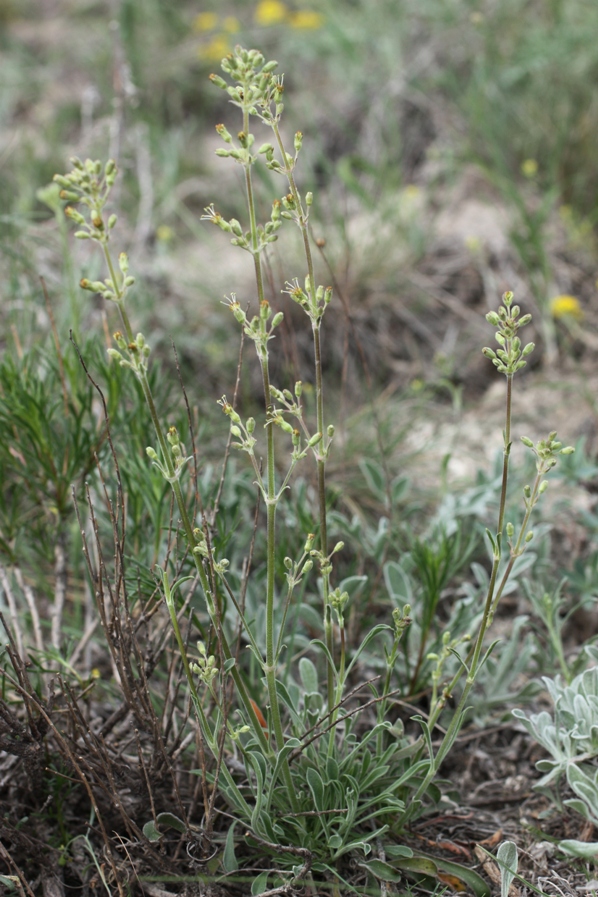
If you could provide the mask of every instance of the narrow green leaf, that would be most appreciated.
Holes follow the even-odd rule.
[[[366,869],[374,875],[378,880],[388,882],[399,883],[403,880],[403,876],[387,863],[377,859],[373,859],[366,862],[362,862],[358,864],[361,867]]]
[[[222,861],[222,865],[225,872],[233,872],[238,870],[238,862],[235,853],[235,849],[234,832],[237,821],[233,821],[228,830],[226,838]]]

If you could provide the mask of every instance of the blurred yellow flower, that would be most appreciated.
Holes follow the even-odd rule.
[[[481,239],[476,235],[471,234],[466,236],[464,240],[465,245],[468,250],[473,254],[478,254],[481,250],[483,245]]]
[[[216,27],[218,22],[218,18],[216,14],[212,12],[204,12],[199,14],[193,19],[192,27],[195,32],[204,32],[214,30]]]
[[[216,34],[209,43],[199,47],[197,52],[198,56],[202,61],[211,62],[219,62],[232,51],[228,38],[225,34]]]
[[[255,9],[254,14],[254,20],[257,24],[267,26],[283,22],[287,17],[288,10],[284,3],[279,0],[260,0]]]
[[[323,25],[325,18],[322,14],[314,11],[306,10],[301,10],[290,14],[289,22],[293,29],[313,30],[319,29]]]
[[[167,243],[173,240],[174,236],[174,231],[169,225],[163,224],[157,227],[156,232],[156,239],[160,242]]]
[[[565,317],[571,317],[580,320],[583,318],[583,312],[579,301],[575,296],[564,294],[554,297],[550,302],[550,310],[553,318],[557,319]]]
[[[538,163],[534,158],[529,158],[524,160],[521,166],[521,170],[524,176],[528,178],[533,178],[537,174],[538,170]]]
[[[237,33],[240,29],[240,23],[238,19],[234,16],[228,16],[224,18],[222,25],[223,30],[228,33]]]

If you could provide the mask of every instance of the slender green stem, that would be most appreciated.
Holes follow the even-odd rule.
[[[506,401],[502,479],[497,530],[491,571],[482,620],[480,624],[475,642],[468,656],[466,664],[461,665],[428,719],[428,725],[431,731],[436,724],[448,698],[462,676],[465,668],[468,672],[459,702],[438,750],[435,755],[430,757],[429,767],[401,821],[402,825],[407,822],[438,772],[441,765],[450,750],[461,727],[463,714],[467,704],[468,697],[477,675],[485,636],[496,608],[495,591],[501,557],[501,547],[504,524],[511,444],[512,387],[513,374],[507,374],[507,392]],[[500,584],[497,597],[500,597],[512,568],[516,556],[513,550],[510,560]],[[519,546],[529,519],[529,514],[533,505],[530,500],[517,546]]]
[[[298,222],[302,236],[309,281],[309,296],[312,313],[311,317],[314,349],[317,432],[322,433],[322,439],[315,451],[317,463],[320,539],[320,548],[323,558],[327,557],[328,547],[325,472],[326,459],[322,452],[324,445],[324,411],[322,361],[320,335],[321,317],[316,317],[317,299],[313,260],[309,237],[308,222],[296,184],[291,166],[286,162],[287,156],[277,122],[273,121],[272,127],[282,159],[286,161],[285,170],[290,190],[298,215]],[[323,574],[324,625],[325,641],[330,657],[334,657],[334,649],[332,611],[330,604],[330,574]],[[335,705],[334,685],[335,671],[329,660],[327,666],[327,695],[329,709]]]
[[[271,718],[277,750],[281,751],[284,746],[284,734],[278,696],[276,686],[276,663],[274,621],[275,591],[276,525],[276,507],[277,503],[274,438],[273,426],[268,420],[271,416],[272,406],[268,361],[266,322],[261,318],[263,338],[257,345],[262,374],[267,420],[266,430],[267,438],[266,476],[267,484],[266,509],[267,519],[267,571],[266,594],[266,660],[264,669],[268,692]],[[252,252],[260,310],[265,299],[263,276],[260,256],[255,204],[251,174],[251,165],[249,161],[244,165],[246,192],[249,215]],[[298,813],[299,807],[287,759],[282,763],[282,774],[293,811]],[[243,127],[245,134],[249,129],[249,111],[246,105],[243,110]]]

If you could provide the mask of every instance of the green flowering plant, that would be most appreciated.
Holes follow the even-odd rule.
[[[99,244],[109,274],[103,281],[81,280],[82,288],[101,295],[116,306],[121,322],[109,357],[135,375],[146,401],[157,439],[146,455],[170,487],[193,571],[172,580],[168,562],[159,568],[161,588],[207,760],[205,780],[247,832],[247,843],[276,858],[276,870],[261,872],[252,882],[252,892],[316,883],[319,878],[342,882],[342,861],[350,856],[371,880],[399,881],[409,870],[433,875],[455,874],[455,865],[416,857],[409,847],[399,844],[405,827],[439,797],[434,781],[466,718],[469,694],[490,651],[485,639],[514,564],[531,540],[530,516],[546,487],[545,476],[566,452],[554,433],[536,444],[523,440],[536,456],[537,480],[524,490],[525,514],[518,530],[505,520],[511,436],[511,400],[514,375],[523,368],[534,344],[522,346],[518,331],[528,322],[507,292],[498,311],[488,314],[500,348],[483,350],[508,381],[503,470],[497,530],[488,534],[493,566],[477,632],[444,632],[429,659],[432,687],[429,715],[413,717],[423,733],[416,739],[408,738],[393,713],[397,660],[414,612],[407,601],[387,622],[375,624],[356,647],[348,645],[347,608],[365,585],[364,577],[350,577],[335,584],[337,558],[345,543],[330,541],[326,470],[334,442],[334,426],[326,417],[324,401],[322,323],[333,299],[332,289],[317,282],[311,244],[310,217],[315,195],[298,189],[295,173],[304,138],[298,130],[288,150],[280,125],[284,107],[283,79],[259,51],[238,47],[222,61],[223,76],[212,74],[211,80],[241,112],[241,130],[234,137],[223,124],[216,128],[224,144],[216,153],[241,167],[247,207],[247,222],[224,218],[211,203],[203,216],[253,258],[257,306],[252,312],[232,294],[225,302],[256,353],[263,381],[265,458],[259,456],[257,419],[243,417],[223,395],[219,403],[229,423],[232,446],[247,456],[266,513],[263,603],[253,620],[236,590],[229,558],[219,556],[212,543],[207,518],[189,509],[182,483],[191,473],[190,457],[176,427],[164,425],[158,415],[149,375],[151,350],[143,334],[133,332],[126,299],[135,282],[123,251],[114,264],[112,242],[116,218],[105,210],[116,174],[116,164],[74,159],[71,173],[55,176],[78,237]],[[311,421],[303,403],[303,383],[281,389],[272,383],[270,357],[272,341],[285,313],[273,310],[266,294],[264,271],[267,255],[287,221],[300,231],[304,270],[287,279],[283,292],[305,312],[313,343],[315,415]],[[285,557],[283,577],[277,564],[277,511],[300,464],[314,463],[317,492],[316,531],[305,533],[298,558]],[[287,648],[289,610],[315,574],[321,601],[317,635],[297,660]],[[181,588],[187,581],[197,585],[203,599],[203,611],[189,614],[187,625],[213,632],[214,649],[202,631],[195,660],[189,656]],[[252,172],[259,165],[282,179],[281,195],[271,202],[262,224]],[[370,650],[384,656],[384,675],[355,686],[360,662]],[[439,747],[433,746],[432,733],[463,677],[461,692]],[[221,866],[226,874],[239,868],[233,825],[227,837]],[[480,896],[489,893],[479,876],[458,867],[459,874]],[[249,663],[243,663],[232,639],[236,631],[247,646]],[[257,147],[252,121],[268,129],[270,139]],[[264,685],[267,719],[250,695]],[[389,862],[374,858],[372,850],[385,839]],[[359,718],[369,711],[374,721],[365,735]],[[373,698],[356,704],[355,695],[367,686]],[[230,686],[240,725],[231,723]],[[162,837],[151,822],[151,838]],[[236,764],[222,762],[228,751]],[[256,619],[264,620],[263,638]]]

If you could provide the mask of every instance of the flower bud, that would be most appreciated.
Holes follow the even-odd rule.
[[[223,78],[216,74],[210,74],[209,79],[217,86],[222,89],[227,89],[228,86],[226,82]]]

